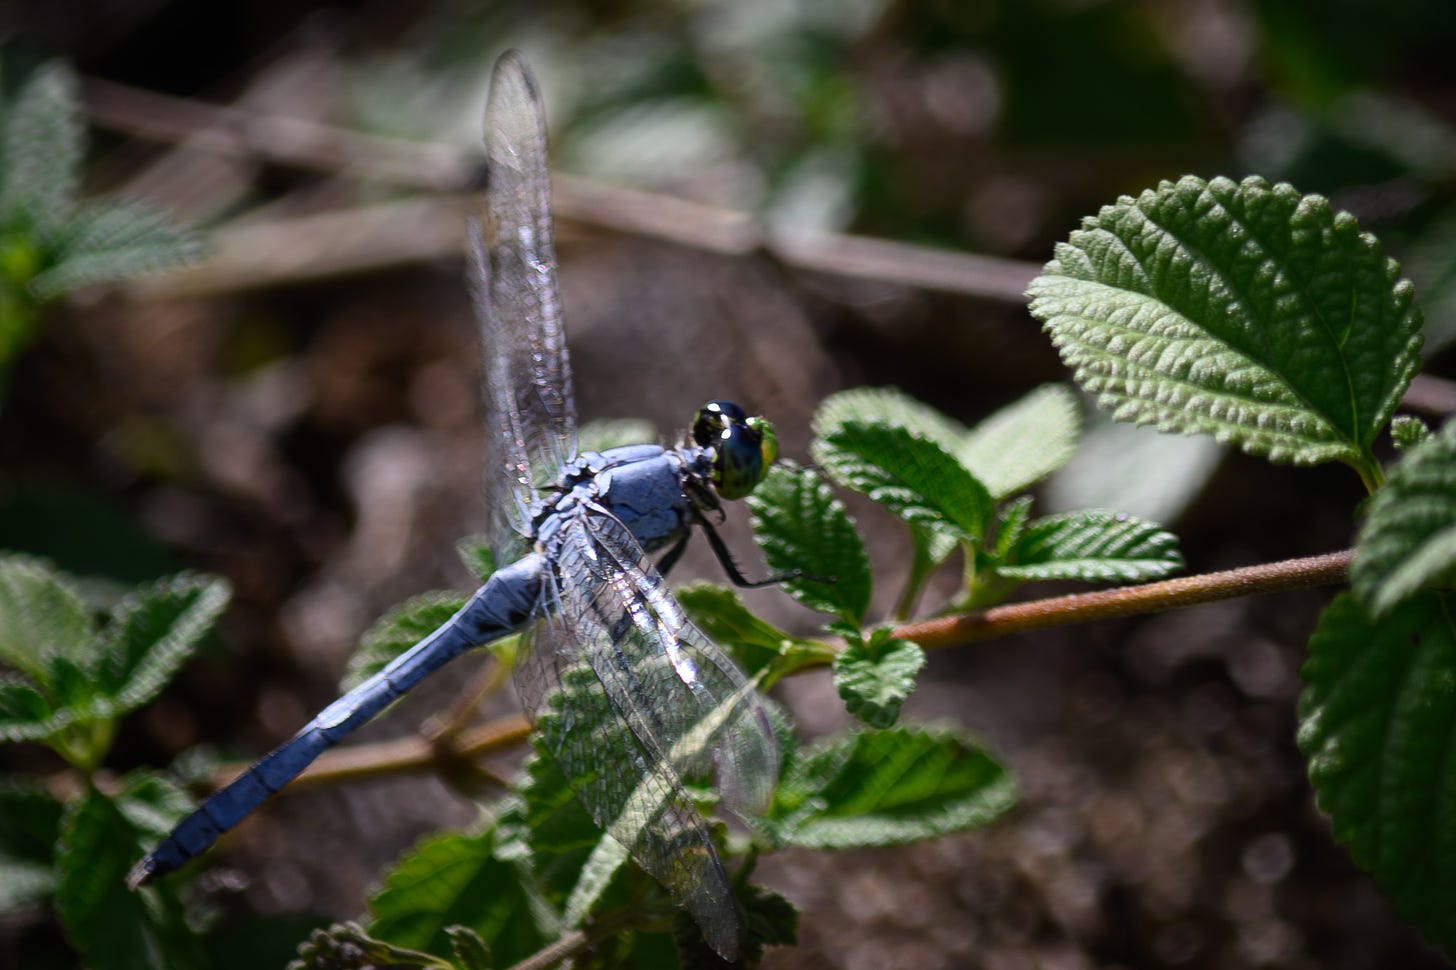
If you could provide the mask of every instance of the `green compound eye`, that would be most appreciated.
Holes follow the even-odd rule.
[[[738,405],[724,401],[711,401],[698,411],[691,434],[700,447],[712,447],[715,453],[712,478],[715,489],[722,498],[733,500],[746,496],[763,480],[778,454],[777,440],[770,422],[760,416],[750,417]]]

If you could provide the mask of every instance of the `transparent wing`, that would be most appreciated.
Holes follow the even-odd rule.
[[[470,231],[472,289],[482,350],[487,439],[487,497],[493,518],[492,537],[500,553],[511,531],[525,532],[536,487],[547,482],[576,451],[576,426],[571,374],[558,288],[550,216],[550,196],[544,116],[534,80],[520,55],[508,51],[495,65],[484,124],[488,164],[487,202],[484,222],[473,220]]]
[[[582,514],[565,524],[552,544],[556,556],[549,585],[549,621],[539,630],[534,658],[518,670],[518,682],[529,709],[541,712],[541,732],[592,818],[626,846],[641,866],[662,882],[697,921],[709,943],[726,954],[738,948],[739,918],[705,821],[683,789],[682,778],[716,772],[725,802],[742,813],[765,808],[778,774],[778,749],[763,702],[735,665],[689,621],[626,527],[608,514]]]

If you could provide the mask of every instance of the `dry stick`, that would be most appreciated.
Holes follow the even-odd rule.
[[[1040,268],[1037,264],[965,254],[885,240],[818,232],[766,232],[751,214],[656,193],[617,187],[559,174],[554,177],[554,211],[558,219],[644,236],[731,256],[763,250],[795,268],[1018,302]],[[482,163],[477,155],[448,146],[379,137],[330,126],[176,98],[90,78],[84,86],[91,120],[101,127],[163,142],[187,138],[192,145],[229,156],[248,156],[322,171],[370,178],[440,192],[458,192],[475,182]],[[318,238],[328,255],[298,257],[329,275],[347,270],[359,230],[377,228],[397,239],[410,239],[383,217],[360,215],[357,225],[341,212],[302,219],[332,219],[331,230]],[[451,215],[455,236],[443,246],[437,232],[426,243],[392,250],[392,257],[404,263],[460,253],[459,200],[437,201],[431,214]],[[205,285],[187,284],[187,272],[177,274],[178,290],[189,295],[222,290],[227,275],[214,266]],[[379,242],[363,245],[358,269],[379,266]],[[282,281],[308,278],[308,270],[275,260]],[[255,270],[241,274],[239,286],[263,285],[266,276]],[[170,294],[172,289],[161,283],[144,289],[150,295]],[[281,235],[293,225],[292,220],[279,220],[272,235]],[[254,224],[254,245],[263,227]]]
[[[440,744],[420,736],[337,749],[324,753],[290,785],[291,789],[320,786],[384,774],[429,769],[444,762],[469,760],[487,753],[512,747],[525,741],[531,733],[531,726],[523,715],[509,715],[460,732],[450,737],[447,744]],[[222,787],[247,768],[244,764],[218,771],[212,780],[215,787]]]
[[[1042,270],[1040,264],[968,254],[870,237],[811,231],[766,231],[751,214],[667,195],[605,184],[557,173],[553,178],[556,217],[584,225],[657,239],[729,256],[763,251],[798,269],[1014,303],[1024,302],[1027,285]],[[163,142],[187,139],[194,147],[447,193],[458,193],[479,180],[482,159],[452,146],[383,137],[316,123],[168,96],[97,79],[88,79],[85,88],[91,120],[102,127]],[[458,255],[462,245],[461,212],[474,202],[466,196],[401,202],[255,223],[217,232],[219,255],[205,265],[134,287],[150,297],[191,296],[314,279]],[[1456,382],[1417,374],[1402,402],[1411,409],[1437,416],[1456,412]]]

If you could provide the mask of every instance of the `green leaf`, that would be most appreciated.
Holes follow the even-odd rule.
[[[1405,452],[1427,440],[1431,434],[1429,427],[1419,418],[1409,415],[1397,415],[1392,419],[1390,430],[1392,441],[1397,451]]]
[[[298,948],[298,958],[287,964],[287,970],[456,970],[456,966],[444,958],[374,939],[355,923],[349,922],[314,931]]]
[[[948,452],[957,453],[964,447],[970,433],[966,427],[935,409],[893,388],[855,388],[830,395],[817,408],[812,421],[815,437],[823,437],[847,423],[866,423],[900,427],[939,444]]]
[[[602,837],[598,841],[582,867],[580,876],[566,902],[563,923],[569,927],[579,927],[611,886],[630,859],[630,854],[623,844],[610,837]]]
[[[55,865],[55,853],[64,806],[45,789],[19,780],[0,780],[0,914],[46,897],[54,891],[58,877]]]
[[[1399,604],[1382,621],[1374,621],[1351,593],[1340,594],[1324,612],[1309,644],[1310,655],[1301,672],[1307,687],[1300,700],[1299,748],[1306,756],[1319,807],[1331,816],[1336,840],[1348,844],[1356,863],[1373,874],[1377,885],[1403,915],[1450,954],[1456,954],[1456,768],[1451,757],[1450,739],[1456,723],[1456,597],[1425,591]]]
[[[695,625],[716,643],[729,649],[747,676],[754,677],[767,670],[761,689],[767,690],[774,680],[775,673],[781,669],[793,669],[803,664],[832,659],[832,651],[822,643],[795,638],[753,614],[734,590],[708,582],[699,582],[675,589],[675,595]]]
[[[437,954],[451,950],[450,927],[463,926],[475,932],[502,964],[508,965],[526,957],[551,940],[539,925],[537,908],[526,889],[521,864],[497,857],[497,829],[491,828],[475,835],[454,833],[428,838],[408,853],[384,876],[384,888],[367,901],[374,918],[368,929],[371,936],[399,945]]]
[[[465,598],[454,592],[436,591],[419,595],[391,609],[362,635],[359,647],[350,658],[339,686],[341,692],[347,692],[375,674],[405,650],[414,645],[449,619],[465,605]]]
[[[1358,536],[1351,571],[1352,588],[1374,615],[1380,616],[1424,587],[1456,585],[1456,419],[1451,420],[1436,434],[1410,451],[1391,469],[1385,485],[1369,501],[1368,516]]]
[[[456,552],[462,562],[477,580],[482,583],[492,575],[497,567],[495,555],[487,539],[481,536],[469,536],[459,540],[456,544]]]
[[[1056,249],[1056,257],[1030,286],[1031,306],[1080,382],[1118,419],[1184,433],[1205,433],[1272,460],[1306,464],[1338,459],[1373,477],[1371,443],[1387,421],[1418,365],[1420,317],[1410,284],[1348,213],[1334,213],[1325,199],[1251,177],[1240,183],[1187,177],[1106,207]]]
[[[812,423],[817,437],[825,437],[849,422],[900,427],[934,442],[965,464],[997,500],[1024,490],[1065,463],[1074,452],[1081,422],[1080,409],[1074,396],[1064,385],[1045,385],[983,420],[973,430],[893,388],[857,388],[830,395],[817,409]]]
[[[900,727],[891,729],[858,731],[827,740],[787,767],[780,785],[771,818],[763,823],[778,843],[816,849],[833,849],[904,844],[985,825],[1010,808],[1016,800],[1016,786],[1001,767],[971,740],[951,730]]]
[[[805,573],[833,581],[825,582],[803,577],[785,582],[785,587],[792,596],[811,609],[839,616],[858,627],[868,607],[871,589],[869,560],[853,521],[825,483],[813,472],[787,462],[779,462],[748,499],[756,539],[771,570],[777,571],[801,570]]]
[[[997,575],[1020,580],[1070,580],[1115,582],[1137,582],[1164,576],[1184,566],[1176,537],[1152,522],[1106,510],[1086,510],[1041,518],[1030,523],[1019,538],[1007,562],[996,566]]]
[[[77,196],[84,145],[84,137],[74,75],[67,65],[58,61],[43,65],[28,78],[7,110],[0,136],[0,222],[7,222],[19,215],[44,236],[63,223],[70,214]]]
[[[1040,387],[982,421],[967,434],[956,454],[995,499],[1000,500],[1022,492],[1065,465],[1075,452],[1081,428],[1081,415],[1076,397],[1066,385],[1051,384]]]
[[[833,671],[834,683],[850,714],[872,727],[883,728],[890,726],[898,717],[901,705],[915,687],[915,679],[925,662],[924,651],[911,641],[891,637],[887,628],[878,628],[866,639],[859,637],[847,638],[847,645],[834,660]]]
[[[615,447],[654,442],[659,439],[658,432],[652,423],[643,419],[629,418],[601,419],[589,422],[581,426],[578,432],[578,452],[601,452]]]
[[[787,898],[765,887],[748,885],[737,895],[744,922],[744,939],[741,957],[745,966],[756,966],[766,946],[791,946],[797,943],[798,909]]]
[[[125,875],[137,856],[152,846],[158,834],[150,822],[163,818],[172,825],[182,817],[174,808],[186,798],[157,779],[132,778],[114,799],[92,789],[69,806],[61,829],[59,859],[60,878],[56,893],[57,909],[68,938],[92,970],[152,970],[157,967],[182,969],[203,966],[201,949],[172,888],[164,884],[147,886],[134,893],[125,888]]]
[[[99,642],[93,632],[92,620],[79,594],[71,584],[43,563],[28,557],[11,555],[0,558],[0,660],[31,677],[38,687],[45,689],[50,685],[54,657],[67,657],[85,664],[98,658]]]
[[[144,205],[132,203],[98,203],[80,210],[66,227],[58,246],[54,264],[34,277],[29,286],[30,293],[38,301],[50,300],[80,287],[125,279],[196,262],[207,253],[206,243],[196,234],[173,226],[159,213]]]
[[[461,926],[446,927],[446,933],[450,940],[452,953],[455,964],[461,970],[491,970],[492,961],[489,948],[476,932],[467,927]]]
[[[939,443],[901,427],[857,421],[846,421],[823,430],[812,446],[812,453],[837,483],[865,495],[907,521],[963,542],[983,537],[993,505],[990,495],[973,474]]]
[[[25,679],[18,676],[0,676],[0,740],[14,742],[43,740],[60,731],[71,719],[70,712],[58,712],[44,695]]]
[[[1025,535],[1033,502],[1030,496],[1025,496],[1006,505],[998,514],[995,548],[993,552],[996,559],[1001,560],[1007,559]]]
[[[168,578],[133,591],[113,610],[111,623],[103,638],[106,657],[98,676],[98,689],[113,699],[114,711],[119,714],[140,707],[154,698],[189,658],[225,608],[231,596],[227,583],[220,578],[184,575]]]

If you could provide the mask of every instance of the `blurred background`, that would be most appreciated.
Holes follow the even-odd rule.
[[[805,459],[813,407],[828,392],[859,385],[896,385],[969,424],[1066,372],[1018,294],[1084,214],[1184,173],[1282,179],[1354,213],[1414,278],[1427,321],[1427,372],[1452,377],[1456,331],[1456,9],[1448,0],[942,0],[461,3],[12,0],[0,6],[5,77],[57,55],[77,66],[92,126],[87,190],[144,198],[213,237],[214,258],[194,270],[76,296],[49,316],[44,336],[17,362],[0,416],[0,547],[31,552],[98,583],[129,584],[187,567],[226,575],[236,592],[219,634],[158,702],[128,721],[111,766],[162,765],[197,743],[231,759],[258,757],[329,701],[360,633],[389,605],[426,590],[470,585],[454,542],[483,527],[477,355],[460,254],[489,69],[504,48],[522,48],[544,89],[556,168],[561,280],[582,419],[643,417],[671,438],[705,399],[732,398],[775,419],[787,456]],[[770,857],[760,874],[803,908],[799,949],[777,952],[771,965],[911,968],[1324,967],[1442,966],[1351,863],[1315,810],[1293,739],[1302,645],[1329,593],[1315,590],[977,644],[933,656],[905,716],[970,724],[1022,781],[1023,804],[991,830],[897,851]],[[1348,468],[1281,469],[1195,441],[1113,428],[1089,413],[1082,455],[1040,493],[1042,510],[1100,504],[1158,519],[1180,534],[1191,573],[1346,548],[1363,490]],[[283,955],[314,925],[359,915],[371,879],[423,833],[474,819],[475,803],[424,775],[284,796],[222,843],[213,880],[224,931],[276,940]],[[897,524],[851,501],[875,558],[878,604],[889,607],[909,556]],[[481,665],[474,657],[441,675],[364,739],[409,735]],[[781,688],[806,738],[836,728],[845,716],[825,673]],[[25,918],[0,924],[0,962],[65,952],[54,924]],[[770,589],[751,601],[785,627],[808,631],[816,620]],[[3,748],[0,767],[41,773],[58,768],[42,750]],[[741,511],[727,535],[743,562],[757,564]],[[718,575],[702,548],[680,567],[681,578]],[[860,246],[862,236],[925,248]]]

